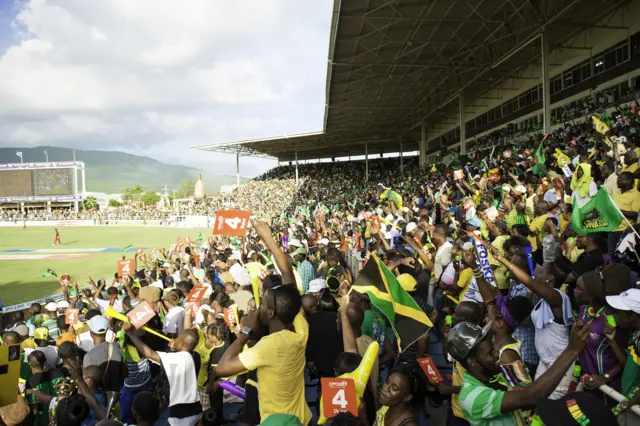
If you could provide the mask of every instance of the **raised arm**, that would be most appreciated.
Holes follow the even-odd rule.
[[[356,338],[353,329],[351,325],[347,314],[347,310],[349,305],[349,296],[344,296],[342,303],[339,310],[340,319],[342,327],[343,340],[344,352],[348,352],[358,354],[358,350]]]
[[[139,354],[145,358],[149,359],[161,364],[161,359],[158,353],[145,344],[136,334],[135,331],[136,331],[130,323],[123,323],[122,329],[130,338],[132,343],[136,348]]]
[[[252,221],[252,225],[260,238],[264,241],[267,247],[274,257],[275,262],[279,269],[282,275],[282,282],[285,284],[295,284],[295,278],[292,266],[288,259],[286,254],[279,248],[276,242],[273,238],[269,225],[263,221]]]

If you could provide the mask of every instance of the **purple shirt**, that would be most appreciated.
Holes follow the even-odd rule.
[[[612,367],[618,363],[614,351],[610,348],[608,340],[604,334],[604,327],[606,323],[606,315],[612,315],[615,311],[611,308],[607,307],[592,321],[586,312],[587,304],[580,307],[578,317],[588,324],[590,329],[590,335],[589,342],[584,350],[580,353],[579,362],[583,374],[596,375],[603,375],[609,371]],[[628,339],[628,331],[617,328],[615,340],[620,348],[624,348]],[[612,379],[611,387],[619,391],[620,387],[621,374]]]

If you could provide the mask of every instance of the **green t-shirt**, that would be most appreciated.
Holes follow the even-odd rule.
[[[363,335],[370,337],[379,343],[380,353],[382,353],[384,348],[386,324],[383,316],[376,308],[372,308],[365,311],[361,331]]]
[[[621,391],[623,395],[627,396],[637,387],[640,382],[640,331],[636,331],[631,334],[628,349],[628,353],[629,353],[625,367],[622,376],[622,380]]]
[[[56,385],[65,378],[60,371],[56,369],[52,369],[39,373],[31,375],[26,383],[26,389],[34,389],[37,391],[53,396],[57,396]],[[34,425],[37,426],[49,426],[49,412],[48,405],[43,403],[39,403],[37,397],[32,394],[26,394],[26,400],[31,407],[38,405],[38,411],[36,415]]]
[[[500,409],[503,397],[507,390],[498,390],[487,386],[475,378],[465,371],[463,375],[463,381],[459,397],[460,406],[464,416],[471,426],[515,426],[524,425],[519,412],[502,413]]]

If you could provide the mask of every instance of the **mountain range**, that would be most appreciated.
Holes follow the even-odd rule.
[[[236,184],[236,176],[216,175],[212,173],[181,165],[165,164],[152,158],[114,151],[81,150],[76,149],[76,160],[84,162],[86,169],[86,190],[90,192],[122,193],[125,188],[140,185],[146,190],[152,190],[159,192],[166,187],[171,191],[178,188],[181,181],[188,179],[196,179],[198,174],[202,174],[202,178],[207,194],[216,194],[222,185]],[[32,148],[0,148],[0,164],[20,162],[20,158],[15,154],[19,151],[23,153],[24,162],[45,162],[45,150],[49,161],[73,161],[73,149],[44,146]],[[241,178],[241,183],[247,180]]]

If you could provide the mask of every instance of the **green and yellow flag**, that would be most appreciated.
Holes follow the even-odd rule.
[[[51,268],[47,268],[42,275],[42,278],[54,276],[52,277],[58,277],[57,273]]]
[[[599,191],[584,205],[579,209],[574,201],[574,206],[571,218],[572,228],[578,235],[597,232],[610,232],[616,229],[620,225],[624,218],[620,211],[611,199],[609,194],[605,188],[601,187]]]
[[[130,244],[128,245],[119,251],[122,252],[124,252],[122,253],[129,251],[129,249],[133,248],[135,246],[132,244]]]
[[[397,210],[398,209],[402,209],[403,205],[403,200],[401,195],[395,191],[394,191],[390,189],[386,189],[385,191],[381,193],[380,197],[380,200],[384,200],[386,199],[395,204]]]
[[[395,276],[380,260],[373,252],[351,288],[362,294],[368,294],[372,304],[386,316],[392,326],[397,339],[399,351],[403,351],[426,333],[433,325],[427,316],[408,292],[400,285]]]

